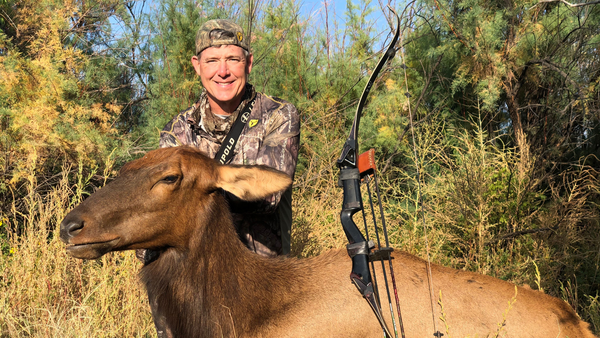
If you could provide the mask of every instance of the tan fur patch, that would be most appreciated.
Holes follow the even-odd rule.
[[[264,166],[254,166],[250,167],[240,166],[229,166],[220,166],[218,170],[219,174],[219,179],[217,186],[233,194],[239,198],[247,201],[263,199],[273,194],[286,189],[291,183],[291,178],[284,173]]]

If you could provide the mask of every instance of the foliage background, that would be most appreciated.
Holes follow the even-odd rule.
[[[251,32],[255,63],[250,81],[261,91],[292,101],[302,112],[301,152],[294,187],[293,255],[305,257],[344,245],[346,240],[338,221],[341,199],[335,162],[346,137],[359,95],[388,38],[388,27],[375,20],[382,12],[383,2],[347,1],[343,12],[331,1],[310,12],[294,0],[250,1],[173,0],[147,1],[91,0],[0,0],[0,337],[155,336],[145,294],[135,275],[140,266],[131,252],[110,254],[91,263],[68,258],[57,236],[57,224],[74,205],[112,178],[123,164],[157,147],[158,130],[174,115],[194,102],[201,88],[190,64],[196,30],[206,19],[231,17]],[[409,4],[389,2],[402,16],[403,37],[395,59],[389,63],[373,89],[359,130],[362,150],[375,147],[387,221],[393,246],[448,266],[475,271],[539,289],[565,300],[600,334],[600,168],[600,31],[600,4],[547,1],[420,0]]]

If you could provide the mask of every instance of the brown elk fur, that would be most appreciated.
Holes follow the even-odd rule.
[[[288,186],[291,181],[283,174],[266,168],[222,166],[190,148],[181,147],[157,150],[125,166],[117,179],[91,196],[67,215],[61,225],[61,238],[66,242],[69,253],[77,258],[94,259],[110,251],[144,248],[161,251],[160,257],[141,268],[141,277],[150,298],[157,306],[156,318],[162,318],[172,337],[382,337],[382,331],[370,308],[350,281],[351,262],[345,251],[337,250],[309,259],[270,259],[261,257],[248,251],[237,237],[227,206],[220,189],[225,189],[242,198],[251,199],[263,198]],[[512,284],[487,276],[433,265],[432,272],[436,303],[432,315],[425,261],[408,254],[396,251],[393,257],[406,337],[433,337],[435,320],[437,329],[445,333],[444,337],[594,337],[587,326],[565,302],[530,289],[516,287]]]

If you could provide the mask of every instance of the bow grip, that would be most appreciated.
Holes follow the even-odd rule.
[[[359,183],[360,181],[360,171],[355,167],[340,167],[340,182],[342,186],[344,194],[343,205],[340,217],[343,229],[348,239],[349,243],[347,247],[348,251],[353,263],[352,272],[360,277],[366,285],[371,281],[368,263],[369,247],[364,236],[353,221],[352,216],[357,212],[363,209]]]

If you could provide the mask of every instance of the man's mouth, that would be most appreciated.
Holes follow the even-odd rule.
[[[228,86],[234,83],[233,81],[223,82],[219,82],[215,81],[216,84],[220,86],[224,86],[222,87]]]

